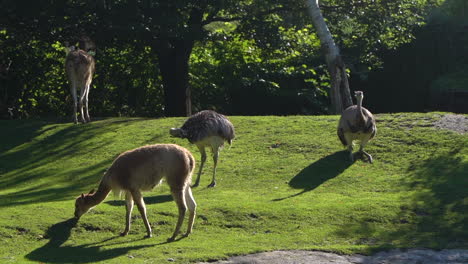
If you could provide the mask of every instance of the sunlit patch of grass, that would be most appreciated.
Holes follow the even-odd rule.
[[[231,147],[227,146],[222,150],[217,172],[218,187],[206,188],[212,176],[212,160],[208,158],[202,177],[201,186],[193,190],[198,206],[198,213],[192,236],[172,243],[165,243],[173,230],[177,216],[177,209],[164,184],[153,191],[144,194],[150,222],[154,230],[154,238],[144,239],[145,229],[138,211],[134,211],[132,230],[126,238],[117,235],[123,230],[125,209],[122,201],[112,195],[77,222],[72,219],[75,196],[96,187],[103,173],[119,153],[145,144],[162,143],[175,143],[190,149],[199,163],[198,149],[185,140],[169,137],[168,129],[182,125],[184,118],[146,119],[138,118],[112,118],[81,125],[26,120],[0,121],[0,244],[0,263],[32,262],[61,263],[82,263],[99,262],[110,263],[145,262],[162,263],[170,259],[182,263],[223,258],[232,255],[281,249],[311,249],[350,253],[367,253],[388,248],[428,247],[433,248],[468,248],[468,180],[468,136],[434,128],[432,124],[444,113],[398,113],[377,115],[378,135],[365,149],[374,157],[374,164],[357,161],[351,164],[336,135],[337,116],[231,117],[237,136]]]

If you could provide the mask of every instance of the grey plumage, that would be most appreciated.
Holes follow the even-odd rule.
[[[374,117],[371,112],[362,106],[363,95],[363,91],[356,91],[355,94],[357,101],[357,105],[350,106],[343,112],[339,121],[337,132],[339,138],[343,145],[347,147],[350,152],[350,157],[352,161],[354,160],[352,152],[353,142],[355,140],[360,140],[360,148],[359,153],[365,155],[372,164],[372,156],[364,151],[363,149],[367,142],[373,138],[377,131],[376,122]]]
[[[201,153],[201,163],[197,178],[194,187],[198,187],[203,166],[206,160],[206,156],[205,147],[210,147],[212,151],[214,164],[213,177],[212,181],[209,187],[213,187],[217,184],[215,180],[217,163],[219,153],[219,149],[224,145],[225,140],[231,145],[232,141],[235,137],[234,127],[227,117],[214,111],[208,110],[204,110],[193,115],[185,121],[181,128],[172,128],[169,133],[173,136],[181,138],[187,138],[189,142],[196,145],[199,149]]]
[[[202,140],[207,137],[212,136],[218,136],[222,138],[230,144],[235,137],[234,132],[234,128],[231,122],[223,115],[210,110],[204,110],[193,115],[184,123],[180,129],[183,138],[187,138],[189,142],[194,144],[197,142]]]

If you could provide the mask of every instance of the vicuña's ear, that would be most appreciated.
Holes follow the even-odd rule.
[[[81,197],[82,198],[84,199],[84,194],[82,192]]]
[[[94,193],[94,189],[93,189],[87,194],[90,194]]]

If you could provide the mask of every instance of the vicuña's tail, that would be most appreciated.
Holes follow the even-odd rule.
[[[195,160],[193,156],[192,155],[188,155],[190,168],[190,173],[192,174],[194,170],[195,166]]]

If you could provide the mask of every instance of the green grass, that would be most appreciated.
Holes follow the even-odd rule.
[[[134,211],[132,230],[126,238],[117,236],[123,230],[125,209],[122,201],[112,195],[76,223],[72,220],[75,197],[96,187],[104,171],[119,153],[142,145],[156,143],[175,143],[190,149],[199,162],[200,155],[196,147],[185,140],[169,137],[168,129],[182,125],[184,118],[146,119],[136,118],[112,118],[81,125],[33,120],[0,121],[0,263],[42,262],[49,263],[166,263],[170,257],[177,263],[213,260],[240,254],[283,249],[312,249],[346,253],[369,253],[390,248],[468,248],[468,136],[433,128],[431,123],[440,118],[441,113],[378,114],[378,135],[365,149],[374,156],[374,165],[359,161],[351,164],[336,135],[337,116],[231,117],[237,136],[231,148],[223,149],[218,166],[218,187],[206,188],[211,180],[212,160],[208,159],[199,188],[193,189],[199,210],[192,236],[167,244],[166,239],[171,235],[176,221],[177,210],[165,184],[145,194],[149,218],[154,230],[154,238],[144,239],[145,229],[138,212]]]

